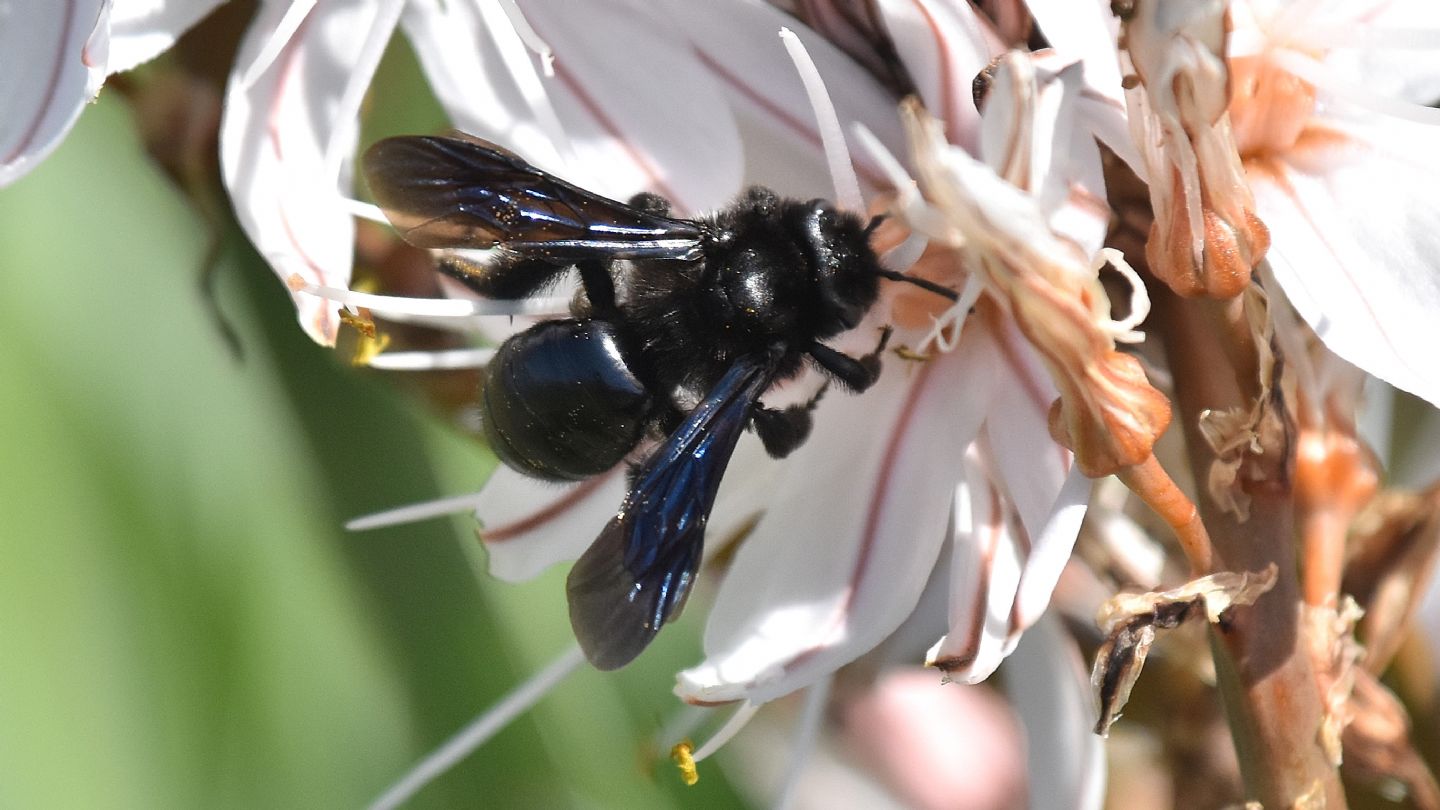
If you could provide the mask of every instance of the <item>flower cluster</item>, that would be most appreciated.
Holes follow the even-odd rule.
[[[614,200],[654,191],[687,217],[718,208],[753,183],[890,217],[873,236],[890,267],[957,293],[958,302],[891,283],[862,326],[834,343],[862,355],[882,325],[894,333],[878,384],[861,396],[827,395],[815,410],[813,433],[794,455],[777,461],[747,434],[732,458],[710,520],[707,577],[714,580],[700,662],[678,674],[675,693],[690,704],[739,706],[702,758],[763,704],[805,689],[822,700],[836,672],[917,627],[932,633],[925,663],[964,683],[987,679],[1049,608],[1090,508],[1087,536],[1118,557],[1122,534],[1153,554],[1170,540],[1149,536],[1094,483],[1114,475],[1174,533],[1195,582],[1163,594],[1206,592],[1281,560],[1280,583],[1225,596],[1223,610],[1265,621],[1264,600],[1298,592],[1313,636],[1297,656],[1297,684],[1311,678],[1335,760],[1359,689],[1374,700],[1383,660],[1357,663],[1346,600],[1365,598],[1345,581],[1345,537],[1377,490],[1378,466],[1358,436],[1359,382],[1366,375],[1440,407],[1440,368],[1428,354],[1440,340],[1440,209],[1424,199],[1440,182],[1434,146],[1440,95],[1440,7],[1428,2],[1324,2],[1320,0],[1128,0],[1124,2],[799,2],[792,13],[745,0],[651,4],[613,0],[563,5],[519,0],[279,0],[260,3],[230,75],[219,139],[222,174],[242,227],[292,293],[303,330],[332,345],[352,318],[436,327],[467,337],[459,349],[380,352],[365,357],[377,369],[483,367],[497,342],[535,319],[568,314],[572,295],[492,302],[448,286],[449,298],[415,299],[351,291],[357,217],[385,221],[353,179],[362,107],[383,50],[398,29],[412,42],[431,88],[456,128],[508,148],[542,169]],[[36,55],[0,79],[14,87],[0,122],[0,185],[20,175],[52,149],[106,77],[160,53],[218,2],[90,0],[0,26],[0,52]],[[624,467],[561,489],[501,467],[480,493],[361,519],[359,528],[473,508],[495,577],[518,581],[581,555],[626,495]],[[1155,633],[1199,613],[1184,599],[1154,597],[1142,611],[1110,605],[1097,686],[1132,681]],[[1061,806],[1098,806],[1103,790],[1101,744],[1085,736],[1031,762],[1032,780],[1047,774]],[[1289,544],[1292,515],[1302,580],[1287,592],[1284,556],[1250,556],[1253,526],[1284,525],[1276,543]],[[1042,623],[1049,645],[1028,664],[1071,672],[1076,642]],[[1162,463],[1157,441],[1179,414],[1192,442],[1189,455]],[[1048,685],[1061,717],[1090,717],[1084,690]],[[808,400],[819,381],[806,376],[766,396],[771,406]],[[1120,583],[1155,588],[1167,574],[1152,566]],[[1415,601],[1366,633],[1392,633],[1412,615]],[[1172,481],[1194,473],[1202,487],[1187,495]],[[1167,320],[1150,330],[1152,296]],[[572,653],[546,679],[579,665]]]

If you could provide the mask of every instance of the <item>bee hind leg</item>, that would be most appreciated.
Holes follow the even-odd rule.
[[[801,445],[809,437],[813,424],[812,413],[828,387],[828,382],[807,401],[781,409],[770,409],[758,403],[752,415],[752,424],[770,456],[777,459],[786,457]]]
[[[572,263],[558,263],[535,256],[501,250],[492,258],[484,262],[477,262],[455,253],[443,253],[436,260],[436,269],[441,273],[457,280],[479,295],[496,300],[515,300],[531,297],[556,281],[561,274],[569,269]]]
[[[619,314],[616,299],[614,280],[611,274],[612,260],[584,260],[576,263],[586,295],[590,305],[590,316],[605,319],[615,319]]]

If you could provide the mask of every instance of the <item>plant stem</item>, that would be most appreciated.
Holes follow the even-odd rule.
[[[1228,620],[1212,627],[1212,647],[1222,696],[1249,796],[1270,808],[1313,807],[1344,808],[1345,798],[1337,771],[1323,749],[1319,734],[1324,704],[1303,642],[1292,493],[1288,474],[1293,448],[1289,438],[1257,459],[1275,474],[1239,484],[1250,497],[1249,519],[1242,521],[1222,508],[1202,484],[1196,500],[1213,545],[1216,570],[1260,571],[1273,562],[1279,569],[1277,584],[1251,607],[1235,610]],[[1175,381],[1175,398],[1195,480],[1204,483],[1216,456],[1197,428],[1202,411],[1250,407],[1260,392],[1253,360],[1246,361],[1248,347],[1234,337],[1244,333],[1244,324],[1233,322],[1240,307],[1203,300],[1183,300],[1156,284],[1149,289],[1155,310],[1149,322],[1163,342]],[[1228,320],[1231,328],[1215,328]]]

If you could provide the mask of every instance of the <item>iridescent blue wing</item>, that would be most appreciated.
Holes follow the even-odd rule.
[[[697,258],[702,230],[694,222],[655,214],[589,192],[534,167],[512,153],[477,139],[433,136],[403,136],[378,141],[364,154],[363,169],[374,197],[406,241],[423,248],[487,248],[497,246],[566,263],[586,259]]]
[[[675,617],[683,606],[701,558],[705,528],[724,471],[755,404],[772,379],[771,367],[760,358],[738,360],[673,434],[640,467],[633,486],[617,514],[573,567],[567,582],[572,627],[588,659],[599,669],[616,669],[628,663],[647,646],[665,622]]]

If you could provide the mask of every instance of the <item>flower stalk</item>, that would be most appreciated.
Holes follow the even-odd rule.
[[[1273,477],[1240,476],[1235,483],[1249,500],[1244,520],[1208,486],[1199,488],[1197,505],[1214,547],[1216,569],[1253,572],[1274,565],[1278,573],[1274,587],[1246,609],[1235,611],[1229,621],[1212,625],[1211,644],[1221,693],[1249,797],[1269,807],[1345,807],[1345,799],[1337,768],[1320,737],[1326,709],[1307,648],[1301,610],[1302,592],[1295,549],[1293,480],[1286,474]],[[1255,378],[1246,379],[1228,360],[1239,347],[1226,344],[1228,336],[1239,330],[1213,330],[1209,303],[1183,300],[1156,285],[1150,290],[1156,305],[1153,333],[1161,339],[1175,376],[1175,401],[1184,429],[1191,469],[1197,481],[1205,481],[1220,457],[1200,431],[1203,413],[1252,407],[1260,391]],[[1251,461],[1283,474],[1293,453],[1293,428],[1280,431]]]

